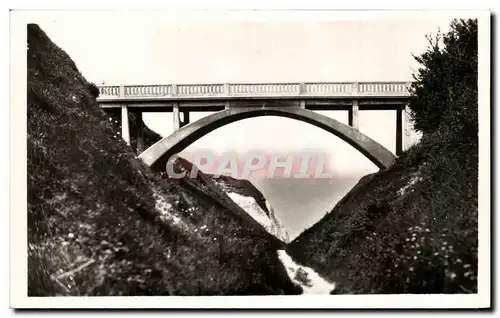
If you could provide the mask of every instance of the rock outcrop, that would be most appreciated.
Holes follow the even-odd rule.
[[[214,177],[211,175],[208,175],[213,178],[214,183],[220,187],[229,197],[258,222],[265,227],[267,231],[275,236],[284,242],[288,243],[290,239],[286,229],[277,217],[274,210],[267,199],[263,195],[250,181],[246,180],[237,179],[227,176]]]

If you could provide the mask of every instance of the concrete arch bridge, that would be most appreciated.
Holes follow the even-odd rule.
[[[371,82],[335,83],[271,83],[233,84],[135,85],[99,86],[100,95],[97,100],[102,109],[121,109],[122,136],[126,142],[130,143],[129,121],[128,112],[135,112],[138,120],[137,150],[141,159],[155,170],[162,170],[170,156],[181,151],[192,143],[206,134],[222,126],[242,119],[260,116],[278,116],[301,120],[323,129],[341,138],[363,154],[381,169],[388,168],[397,156],[410,145],[410,125],[407,106],[410,97],[408,92],[409,82]],[[396,155],[383,146],[359,131],[359,112],[364,110],[394,110],[396,114]],[[175,132],[171,135],[164,138],[145,150],[142,134],[142,116],[143,112],[172,112]],[[348,111],[348,126],[336,120],[315,112],[317,110],[339,110]],[[189,124],[189,113],[194,111],[200,112],[217,112]]]

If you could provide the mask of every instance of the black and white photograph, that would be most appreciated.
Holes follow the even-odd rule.
[[[489,308],[490,302],[490,11],[178,10],[11,10],[11,221],[11,307],[18,308],[401,308]]]

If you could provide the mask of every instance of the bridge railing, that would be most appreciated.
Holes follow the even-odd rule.
[[[359,83],[359,94],[377,94],[384,93],[382,94],[393,93],[398,93],[407,92],[409,87],[410,83],[400,82],[375,82],[369,83]]]
[[[168,85],[132,85],[130,86],[124,86],[124,96],[164,96],[172,94],[172,87]]]
[[[322,94],[320,95],[329,94],[352,94],[355,89],[356,83],[305,83],[305,91],[302,93],[309,94]]]
[[[333,96],[409,96],[408,90],[410,83],[406,82],[319,82],[315,83],[280,83],[218,84],[197,84],[143,85],[98,86],[100,94],[100,99],[113,98],[167,97],[176,98],[180,97],[184,98],[211,97],[267,96],[322,96],[324,97]]]
[[[99,90],[100,96],[111,96],[115,97],[120,96],[120,86],[98,86]]]
[[[229,94],[244,94],[267,95],[271,94],[275,95],[290,94],[295,95],[300,93],[300,84],[292,83],[268,83],[264,84],[229,84]]]
[[[177,95],[185,95],[189,96],[204,95],[220,95],[224,93],[224,84],[188,84],[186,85],[177,85]],[[175,89],[175,85],[170,86]]]

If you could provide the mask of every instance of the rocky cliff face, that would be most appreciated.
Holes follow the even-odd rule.
[[[250,181],[237,179],[227,176],[216,176],[209,174],[205,174],[196,168],[197,173],[195,178],[188,177],[193,168],[193,164],[182,157],[177,157],[174,163],[174,170],[179,173],[186,171],[186,176],[180,179],[171,179],[171,182],[181,182],[190,183],[194,180],[201,180],[203,183],[210,184],[212,188],[215,187],[217,191],[221,191],[225,200],[237,210],[242,211],[266,229],[266,231],[273,235],[285,243],[289,242],[289,236],[286,230],[275,215],[274,211],[262,194]],[[167,173],[163,173],[163,176],[168,179]]]
[[[222,190],[247,213],[258,222],[265,227],[268,232],[278,238],[282,241],[288,243],[290,240],[288,232],[277,217],[272,207],[262,194],[250,181],[246,180],[237,179],[227,176],[214,177],[210,175],[217,186]]]
[[[96,104],[97,88],[85,80],[67,54],[53,43],[37,25],[28,25],[27,123],[28,211],[28,296],[81,295],[212,295],[287,294],[300,293],[300,289],[292,283],[276,253],[284,245],[237,205],[210,180],[202,178],[172,181],[153,173],[137,159],[133,151],[117,134],[116,124]]]

